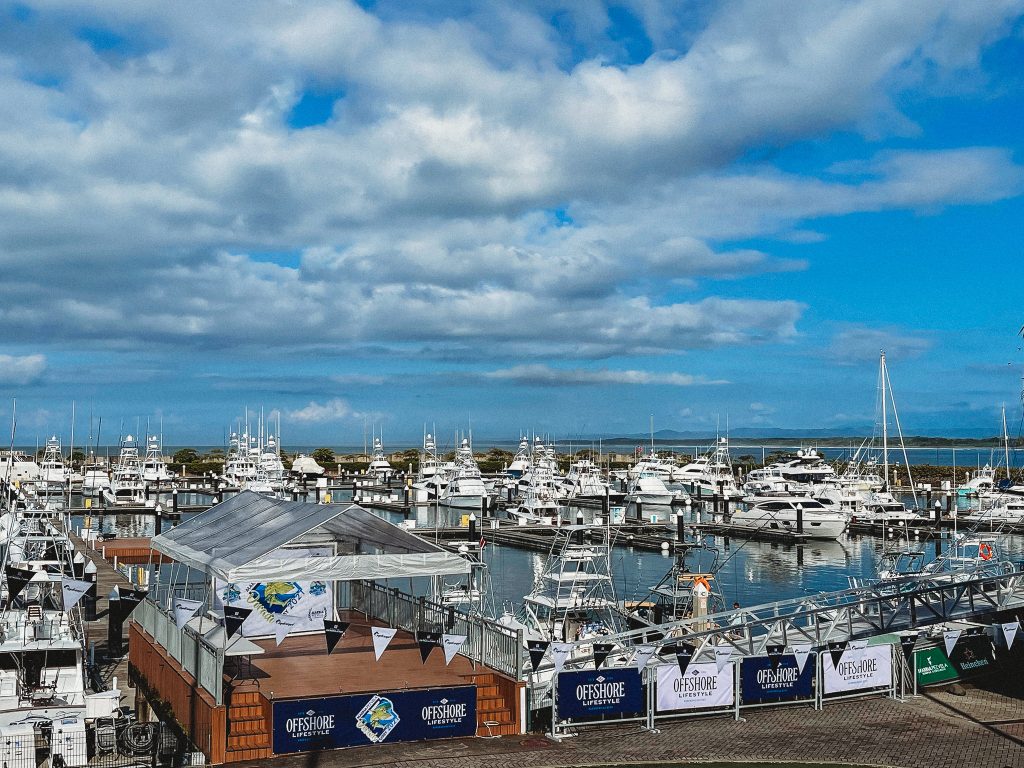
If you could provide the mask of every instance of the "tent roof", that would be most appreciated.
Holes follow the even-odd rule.
[[[250,491],[243,491],[154,538],[152,547],[180,563],[229,581],[248,580],[299,580],[307,571],[311,578],[339,580],[467,573],[470,565],[462,558],[426,541],[354,504],[347,506],[272,499]],[[335,552],[333,557],[311,556],[302,547],[329,547]]]

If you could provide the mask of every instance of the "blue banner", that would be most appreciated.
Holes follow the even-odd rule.
[[[809,654],[801,673],[794,654],[777,656],[778,669],[773,669],[771,657],[751,657],[743,659],[741,665],[741,700],[743,704],[751,704],[813,698],[813,682],[815,674],[815,654]]]
[[[557,688],[558,697],[557,710],[559,719],[582,720],[604,716],[625,717],[641,714],[645,711],[643,689],[640,672],[634,668],[613,668],[607,669],[563,672],[558,675]]]
[[[454,688],[389,692],[294,700],[278,700],[273,702],[273,754],[316,751],[378,743],[472,736],[476,734],[476,686]]]

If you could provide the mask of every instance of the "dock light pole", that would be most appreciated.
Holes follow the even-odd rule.
[[[476,532],[477,518],[475,513],[471,512],[468,519],[468,541],[474,543],[478,541]]]
[[[941,527],[941,503],[938,501],[936,501],[934,507],[934,524],[937,529]]]
[[[676,514],[676,530],[677,540],[680,544],[684,542],[685,538],[686,514],[689,509],[690,503],[688,499],[685,503],[686,511],[680,509]]]
[[[796,506],[796,526],[798,535],[804,533],[804,521],[803,517],[804,509],[802,504],[798,503]]]

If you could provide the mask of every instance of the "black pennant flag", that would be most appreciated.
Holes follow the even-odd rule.
[[[8,585],[9,600],[13,601],[15,599],[34,576],[36,572],[32,570],[25,569],[9,566],[4,567]]]
[[[128,589],[118,586],[117,589],[119,600],[116,604],[117,617],[120,622],[123,622],[141,602],[145,599],[147,592],[143,590]]]
[[[912,657],[919,634],[920,633],[915,632],[904,635],[902,635],[900,639],[901,648],[903,652],[906,661],[909,666],[912,662]]]
[[[767,655],[770,661],[771,667],[774,671],[780,668],[782,661],[782,657],[786,648],[782,645],[768,645],[766,648]]]
[[[224,611],[225,627],[227,635],[229,639],[239,630],[244,622],[252,612],[253,610],[239,607],[225,606]]]
[[[685,675],[687,669],[696,651],[696,647],[688,643],[682,643],[675,646],[675,651],[677,662],[679,666],[681,674]]]
[[[532,671],[536,671],[550,644],[548,641],[538,640],[532,640],[528,642],[528,649]]]
[[[436,632],[419,632],[416,639],[419,647],[422,663],[426,663],[427,659],[434,648],[438,647],[441,642],[441,634]]]
[[[595,668],[599,669],[610,654],[614,647],[614,645],[609,643],[593,643]]]
[[[335,621],[324,619],[324,628],[327,650],[327,654],[330,655],[346,632],[350,625],[350,622]]]
[[[831,642],[828,644],[828,648],[833,664],[833,668],[837,668],[847,647],[847,641],[840,641],[838,642]]]

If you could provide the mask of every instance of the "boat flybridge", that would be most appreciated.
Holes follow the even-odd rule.
[[[385,483],[396,472],[385,456],[381,437],[374,437],[373,443],[372,454],[367,469],[367,473]]]
[[[142,466],[138,449],[138,445],[133,436],[129,434],[121,442],[119,457],[111,478],[109,487],[102,491],[104,500],[109,506],[137,506],[145,504],[145,485],[142,473]]]
[[[468,439],[464,439],[456,453],[455,465],[449,474],[446,483],[440,492],[439,503],[452,508],[480,510],[487,493],[481,474]]]
[[[46,442],[42,459],[40,463],[39,490],[43,492],[61,494],[66,492],[71,473],[69,468],[65,463],[59,438],[54,434]]]
[[[721,495],[731,499],[741,499],[744,494],[738,485],[732,467],[727,438],[719,438],[714,448],[684,466],[673,468],[670,475],[671,482],[682,484],[683,489],[692,495],[699,494],[703,496]]]
[[[160,437],[148,434],[145,457],[142,463],[142,479],[147,485],[152,484],[158,485],[171,482],[175,478],[175,474],[169,470],[167,464],[163,458]]]

